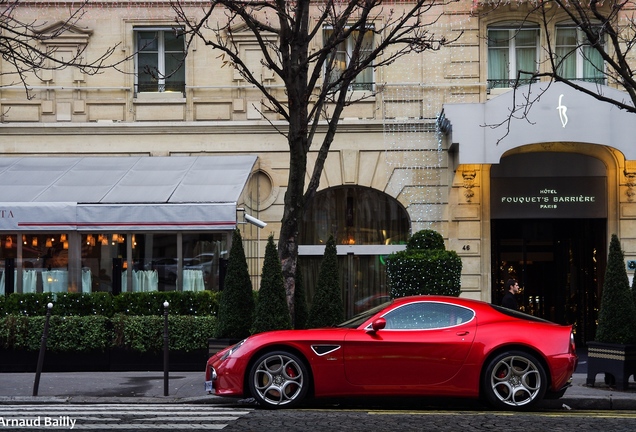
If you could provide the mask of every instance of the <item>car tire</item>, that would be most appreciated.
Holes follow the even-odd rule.
[[[298,405],[306,397],[310,383],[310,377],[305,363],[294,354],[284,351],[274,351],[262,355],[253,363],[248,376],[250,393],[262,407],[271,409],[280,408],[290,408]]]
[[[524,351],[509,351],[499,354],[493,358],[485,369],[482,381],[484,397],[488,403],[497,409],[530,409],[543,399],[546,393],[548,384],[546,373],[542,363],[534,356]]]

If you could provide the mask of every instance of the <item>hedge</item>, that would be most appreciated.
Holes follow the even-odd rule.
[[[55,352],[76,352],[105,351],[112,348],[117,348],[143,352],[160,352],[163,348],[164,316],[127,316],[119,314],[111,318],[100,315],[86,316],[51,316],[47,344],[48,349]],[[178,350],[189,352],[201,349],[207,349],[208,339],[214,335],[216,320],[215,316],[169,315],[168,320],[170,350]],[[45,321],[45,316],[6,315],[0,318],[0,348],[18,350],[35,351],[40,349],[41,339]]]
[[[167,292],[149,292],[123,293],[114,296],[109,293],[30,293],[22,294],[14,293],[7,296],[0,296],[0,316],[10,315],[45,316],[48,302],[54,304],[52,312],[55,316],[84,316],[99,315],[107,317],[112,317],[120,313],[124,314],[145,316],[163,314],[163,302],[168,301],[170,305],[169,313],[173,315],[216,316],[218,312],[218,299],[219,293],[209,291],[189,292],[171,291]]]
[[[391,288],[391,294],[393,298],[415,295],[429,295],[434,294],[438,295],[459,296],[461,288],[461,273],[462,263],[460,258],[455,251],[435,250],[422,250],[408,251],[392,253],[387,261],[387,273]]]

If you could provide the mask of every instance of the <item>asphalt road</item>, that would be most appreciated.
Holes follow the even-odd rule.
[[[601,431],[624,432],[636,430],[636,411],[567,411],[503,412],[484,410],[477,407],[462,409],[443,409],[444,402],[430,403],[422,407],[414,406],[415,400],[410,400],[405,407],[390,406],[380,410],[372,403],[367,407],[355,403],[334,403],[289,410],[266,410],[247,405],[239,406],[196,404],[102,404],[0,405],[0,431],[92,430],[97,431],[175,431],[210,430],[262,432],[267,431],[303,432],[344,431],[350,432],[441,431],[500,431],[549,432],[572,431],[593,432]],[[15,428],[12,422],[23,422]]]
[[[483,431],[566,432],[596,432],[600,431],[629,432],[636,430],[636,412],[617,411],[587,412],[532,412],[528,413],[508,412],[494,412],[477,410],[443,411],[429,409],[419,410],[378,410],[352,409],[340,408],[320,409],[282,410],[276,411],[257,410],[230,423],[223,430],[228,432],[239,431],[252,431],[257,432],[275,430],[289,432],[330,431],[365,432],[425,431],[429,432],[438,431],[461,432]]]

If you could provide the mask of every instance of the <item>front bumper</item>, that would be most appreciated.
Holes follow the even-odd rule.
[[[217,374],[215,370],[212,366],[208,366],[208,370],[206,373],[206,378],[207,378],[204,384],[205,386],[205,391],[209,394],[213,394],[214,392],[214,384],[217,379]]]

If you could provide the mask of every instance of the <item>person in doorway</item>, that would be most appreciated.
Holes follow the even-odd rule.
[[[519,286],[517,281],[513,279],[509,279],[506,284],[507,291],[502,300],[502,306],[514,310],[518,310],[518,304],[515,295],[519,293]]]

